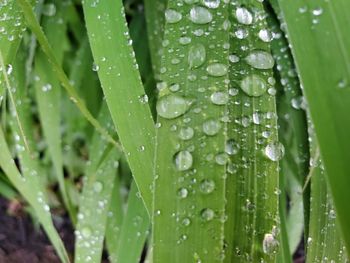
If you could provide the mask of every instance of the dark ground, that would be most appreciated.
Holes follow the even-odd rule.
[[[56,255],[52,246],[41,229],[35,229],[29,216],[23,210],[21,205],[17,202],[9,202],[3,198],[0,197],[0,263],[60,263],[59,259]],[[60,235],[64,242],[69,254],[72,255],[74,246],[74,235],[73,230],[69,222],[68,218],[63,217],[63,220],[54,220],[55,225]],[[303,263],[304,261],[303,250],[302,245],[296,253],[294,263]]]

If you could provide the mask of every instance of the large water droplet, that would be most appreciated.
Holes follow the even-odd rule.
[[[199,43],[194,45],[189,49],[188,60],[188,61],[190,68],[197,68],[201,66],[205,61],[206,57],[206,51],[205,46]]]
[[[227,74],[227,66],[223,64],[219,63],[213,63],[209,65],[208,65],[207,69],[206,69],[209,75],[217,77],[221,76],[225,76],[223,75]]]
[[[209,194],[213,192],[215,188],[215,182],[213,180],[209,179],[205,179],[201,181],[200,186],[200,191],[205,194]]]
[[[274,60],[272,56],[269,52],[263,51],[253,51],[245,58],[246,62],[251,66],[258,69],[269,69],[273,68],[274,64]]]
[[[202,210],[200,214],[201,214],[202,219],[206,221],[210,221],[214,218],[215,214],[213,210],[209,208],[206,208]]]
[[[206,24],[212,21],[213,17],[211,13],[207,8],[199,6],[196,6],[192,8],[191,7],[189,19],[194,23],[199,24]]]
[[[224,105],[228,103],[229,99],[229,97],[228,93],[219,91],[217,91],[212,94],[210,98],[212,102],[213,103],[217,105]]]
[[[258,76],[253,74],[246,77],[241,81],[241,89],[248,95],[257,97],[263,95],[266,91],[267,87],[266,83],[262,78]]]
[[[242,24],[249,25],[253,22],[253,17],[250,11],[243,7],[240,7],[236,9],[236,13],[235,11],[237,21]]]
[[[279,243],[278,241],[273,234],[269,233],[268,233],[264,235],[263,244],[263,252],[266,254],[274,254],[278,251]]]
[[[168,23],[175,23],[179,22],[182,18],[182,17],[181,13],[180,13],[175,10],[171,9],[167,9],[165,12],[165,18]]]
[[[212,119],[208,120],[203,123],[203,132],[208,135],[211,136],[216,135],[219,131],[221,127],[221,125],[219,121]]]
[[[193,128],[189,127],[185,127],[181,128],[178,135],[180,139],[185,140],[189,140],[194,137],[194,132]]]
[[[279,142],[271,142],[265,147],[264,152],[267,157],[271,160],[274,161],[278,161],[282,159],[284,155],[284,146]]]
[[[188,100],[180,96],[172,94],[168,95],[166,95],[160,98],[157,102],[156,108],[157,110],[158,115],[159,115],[164,118],[169,119],[173,119],[178,117],[182,115],[189,109],[191,102]]]
[[[181,151],[176,154],[174,159],[177,170],[181,171],[185,171],[191,168],[193,163],[193,159],[192,154],[188,151]]]

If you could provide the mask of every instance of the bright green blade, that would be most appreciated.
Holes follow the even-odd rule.
[[[314,1],[299,0],[293,1],[279,0],[289,39],[306,98],[310,108],[311,118],[315,126],[315,130],[333,198],[338,217],[347,248],[350,249],[350,216],[348,202],[350,195],[348,188],[350,181],[348,167],[350,142],[348,136],[350,129],[350,120],[348,116],[350,109],[350,53],[348,48],[350,44],[350,39],[347,26],[350,22],[348,11],[350,7],[350,2],[346,0],[332,1]]]
[[[333,203],[331,194],[327,185],[325,172],[322,160],[320,156],[320,151],[314,131],[311,122],[309,130],[311,141],[311,156],[310,165],[311,187],[310,216],[309,231],[309,235],[306,243],[307,247],[306,262],[309,263],[336,262],[347,262],[348,259],[343,240],[340,236],[340,230],[338,221],[336,220],[337,216]]]
[[[154,142],[155,131],[151,113],[148,103],[148,99],[142,85],[133,53],[123,9],[122,1],[105,0],[96,4],[94,0],[85,0],[83,3],[85,19],[91,46],[96,67],[111,115],[115,125],[135,180],[148,211],[150,211],[152,199],[151,189],[153,174]]]
[[[275,64],[271,54],[270,37],[266,20],[266,13],[262,4],[258,1],[236,1],[236,5],[231,5],[230,12],[231,29],[230,50],[230,86],[229,93],[232,97],[229,107],[231,120],[228,127],[228,133],[227,152],[230,156],[230,162],[228,166],[227,191],[226,197],[227,201],[226,209],[228,217],[225,226],[225,238],[227,249],[225,262],[275,262],[277,252],[279,248],[279,208],[278,197],[280,193],[279,184],[279,167],[278,162],[283,156],[283,146],[279,143],[277,131],[277,118],[275,100],[276,89],[272,69]]]
[[[157,107],[158,118],[157,129],[156,163],[153,216],[153,262],[222,262],[224,252],[223,235],[225,217],[225,185],[227,156],[225,152],[228,90],[228,59],[229,33],[227,25],[228,13],[228,5],[220,1],[206,1],[208,7],[195,4],[184,4],[178,5],[178,1],[171,0],[165,13],[166,17],[165,33],[163,42],[164,54],[162,58],[160,91]]]
[[[27,0],[17,0],[23,12],[28,27],[32,30],[41,46],[42,50],[46,55],[57,77],[60,81],[62,85],[66,90],[72,100],[84,116],[103,136],[107,140],[119,147],[119,145],[113,139],[101,126],[98,122],[89,111],[84,103],[84,101],[79,97],[75,88],[71,85],[69,80],[64,71],[58,62],[54,52],[51,47],[37,20],[30,4]]]
[[[69,199],[65,185],[63,171],[62,151],[61,142],[61,89],[60,84],[46,59],[45,55],[42,51],[38,51],[35,57],[35,66],[34,73],[36,77],[34,84],[40,120],[45,138],[46,138],[48,149],[54,168],[59,185],[63,201],[70,215],[71,220],[75,224],[76,220],[75,216],[75,212]],[[61,41],[65,37],[66,31],[66,24],[64,21],[64,14],[65,8],[58,0],[55,2],[56,12],[55,16],[43,18],[43,27],[47,35],[48,40],[51,44],[57,59],[61,64],[62,62],[64,52]]]
[[[138,191],[136,184],[133,182],[130,190],[128,200],[126,213],[121,228],[119,239],[118,246],[115,252],[115,257],[110,258],[112,263],[136,263],[140,262],[141,255],[143,250],[146,238],[148,236],[150,223],[149,216]]]

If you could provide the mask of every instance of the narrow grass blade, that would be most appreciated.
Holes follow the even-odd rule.
[[[228,4],[219,1],[213,6],[208,1],[207,6],[191,4],[178,5],[178,1],[170,0],[166,12],[167,18],[163,43],[164,49],[161,66],[161,79],[157,111],[158,115],[153,217],[153,262],[222,262],[224,252],[223,235],[225,216],[225,185],[227,156],[225,152],[228,90],[228,47],[229,43],[228,18]]]
[[[95,63],[98,69],[98,73],[110,112],[115,125],[122,145],[125,150],[126,155],[135,180],[148,211],[151,211],[151,188],[153,173],[154,139],[155,135],[154,125],[148,102],[148,98],[145,94],[140,78],[132,49],[124,13],[123,5],[121,0],[115,1],[111,0],[101,1],[98,3],[92,0],[85,0],[83,4],[85,19],[92,51]],[[96,17],[101,18],[96,20]]]
[[[36,36],[38,41],[40,44],[43,51],[46,55],[51,65],[62,85],[66,90],[70,97],[70,98],[76,105],[83,115],[106,139],[118,147],[119,146],[114,140],[101,126],[95,118],[94,118],[85,105],[83,100],[79,97],[74,87],[70,84],[69,80],[64,71],[58,62],[52,49],[36,18],[31,6],[28,0],[16,0],[21,7],[27,24]]]
[[[227,149],[231,162],[228,167],[227,192],[227,203],[226,208],[228,216],[225,226],[225,238],[227,250],[225,262],[275,262],[277,253],[280,246],[279,241],[280,228],[279,223],[279,166],[278,162],[283,156],[284,151],[277,134],[277,119],[275,97],[276,91],[273,73],[274,60],[271,53],[271,47],[265,10],[262,3],[255,1],[236,1],[236,4],[231,6],[230,12],[230,19],[232,26],[230,44],[230,60],[232,64],[230,72],[230,93],[233,97],[229,107],[231,121],[228,128],[228,142]]]
[[[152,63],[153,70],[155,74],[156,79],[159,79],[160,67],[161,67],[162,43],[164,31],[165,17],[164,15],[167,4],[167,0],[144,0],[145,8],[145,12],[147,25],[148,41],[150,47],[150,51]]]
[[[90,160],[86,170],[86,176],[84,179],[83,191],[80,198],[79,212],[76,236],[75,253],[75,262],[100,262],[101,260],[104,239],[108,213],[111,200],[112,191],[114,187],[114,178],[116,174],[118,160],[121,154],[107,142],[100,139],[99,133],[95,133],[93,137],[89,151]],[[104,127],[108,127],[110,134],[114,128],[111,122],[107,106],[105,104],[101,109],[99,120]]]
[[[320,150],[312,127],[310,127],[311,147],[311,166],[310,170],[311,182],[310,220],[309,231],[309,235],[307,241],[307,263],[336,262],[348,262],[348,257],[345,248],[343,240],[340,236],[339,228],[339,224],[335,217],[337,217],[333,203],[331,194],[327,185],[325,172],[320,154]]]
[[[149,232],[150,222],[149,216],[138,191],[136,184],[133,182],[130,190],[128,200],[126,213],[121,228],[119,239],[118,246],[115,252],[116,256],[111,258],[111,263],[136,263],[140,262],[141,255],[145,244],[146,238]]]
[[[315,126],[315,130],[330,187],[333,197],[334,204],[337,211],[337,215],[347,248],[350,249],[350,213],[348,213],[348,202],[350,195],[348,188],[350,181],[348,174],[348,166],[350,142],[347,138],[350,130],[350,121],[348,117],[350,96],[350,53],[347,48],[350,44],[350,39],[347,26],[350,22],[350,18],[347,13],[350,7],[350,2],[345,0],[333,1],[311,1],[301,0],[293,1],[279,0],[289,39],[306,98],[310,108],[311,118]]]
[[[45,54],[41,51],[37,51],[35,58],[35,66],[34,73],[36,77],[34,84],[41,125],[48,145],[48,149],[54,168],[57,179],[64,204],[68,211],[74,225],[76,222],[76,213],[67,193],[63,171],[61,132],[61,91],[60,84],[46,59]],[[55,16],[49,17],[45,17],[43,20],[43,26],[45,31],[55,53],[57,59],[61,64],[62,62],[64,51],[61,42],[66,33],[66,23],[63,18],[65,9],[60,2],[55,2],[56,12]]]

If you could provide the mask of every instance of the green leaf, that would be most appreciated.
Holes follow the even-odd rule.
[[[151,113],[138,71],[137,66],[132,49],[121,0],[115,1],[111,0],[101,1],[97,4],[92,0],[85,0],[83,4],[85,19],[94,60],[98,68],[98,74],[110,112],[118,133],[135,180],[148,211],[151,210],[152,197],[150,189],[152,183],[153,173],[154,139],[155,131]]]
[[[347,47],[350,46],[350,39],[347,26],[350,22],[350,18],[347,14],[350,4],[347,0],[331,1],[313,1],[299,0],[293,1],[279,0],[289,39],[298,71],[310,109],[311,118],[315,126],[315,130],[336,210],[346,247],[350,250],[350,213],[348,213],[348,202],[350,195],[348,188],[350,181],[348,174],[348,166],[350,142],[347,138],[350,130],[350,121],[348,117],[350,96],[350,53]]]
[[[161,66],[161,83],[157,86],[161,88],[157,105],[158,116],[153,221],[153,262],[222,262],[223,254],[223,241],[225,214],[225,185],[227,157],[225,153],[227,107],[228,91],[228,54],[229,32],[227,26],[228,4],[220,2],[216,9],[185,3],[179,6],[177,1],[171,0],[166,11],[167,20],[163,42],[164,50]]]
[[[274,64],[271,53],[271,45],[266,18],[267,14],[262,4],[258,1],[237,1],[236,5],[232,5],[230,9],[230,19],[233,33],[230,40],[230,59],[231,63],[230,78],[230,93],[233,97],[230,103],[230,122],[228,126],[229,150],[231,162],[228,167],[226,212],[228,216],[225,226],[225,238],[227,250],[225,262],[275,262],[277,252],[280,246],[279,241],[279,204],[278,197],[280,193],[279,184],[279,167],[278,162],[283,156],[283,148],[279,141],[277,131],[277,119],[275,98],[276,90],[272,69]]]

